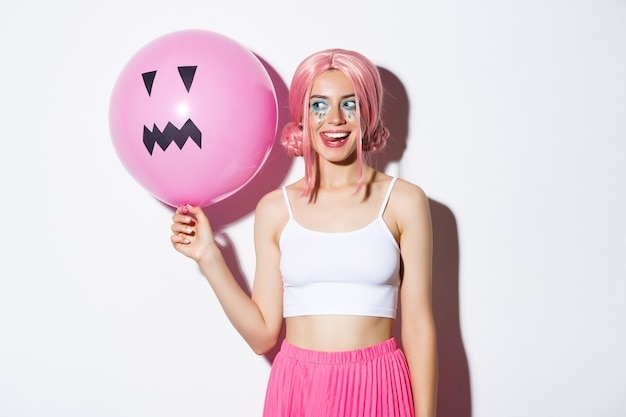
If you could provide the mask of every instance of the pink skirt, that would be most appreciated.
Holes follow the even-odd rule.
[[[284,341],[273,363],[268,385],[263,417],[414,417],[414,412],[408,366],[404,353],[399,349],[395,339],[392,338],[377,345],[358,350],[341,352],[320,352],[298,348]]]

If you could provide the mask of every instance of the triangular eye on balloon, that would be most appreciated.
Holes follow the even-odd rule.
[[[181,78],[186,88],[187,92],[189,92],[196,72],[197,66],[179,66],[178,69]],[[142,74],[143,81],[149,96],[151,96],[151,93],[156,75],[157,71],[150,71]]]
[[[190,91],[191,85],[193,81],[197,67],[198,66],[179,66],[178,69],[179,73],[187,91],[188,92]]]
[[[151,93],[154,81],[156,74],[157,71],[150,71],[152,72],[147,72],[142,74],[143,79],[144,83],[145,86],[149,96],[151,96]]]

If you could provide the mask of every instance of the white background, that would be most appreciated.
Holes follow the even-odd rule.
[[[386,169],[422,186],[431,198],[435,237],[434,299],[440,346],[439,417],[622,416],[626,413],[626,319],[626,172],[626,1],[614,0],[299,2],[289,1],[83,1],[2,2],[0,33],[0,167],[2,239],[0,270],[0,415],[10,417],[43,416],[260,416],[271,357],[256,356],[231,327],[195,265],[172,249],[169,242],[170,209],[150,196],[126,172],[114,152],[108,130],[108,103],[113,83],[129,58],[149,41],[173,31],[196,28],[214,31],[232,38],[262,57],[275,83],[284,124],[287,86],[298,62],[310,53],[330,47],[355,49],[370,57],[380,68],[391,94],[386,114],[394,139],[379,163]],[[302,170],[276,147],[266,167],[242,192],[208,209],[215,226],[234,244],[226,256],[243,283],[249,284],[253,274],[252,211],[261,194],[297,178]]]

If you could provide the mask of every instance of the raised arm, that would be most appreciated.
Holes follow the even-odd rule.
[[[403,181],[399,181],[393,195],[394,199],[393,206],[397,216],[400,235],[401,256],[403,263],[403,275],[401,287],[401,305],[402,321],[401,328],[403,347],[409,366],[411,377],[416,417],[435,417],[437,386],[437,353],[436,334],[432,310],[431,290],[432,260],[432,227],[428,200],[421,188]]]
[[[197,207],[188,207],[188,213],[184,215],[179,208],[173,216],[171,241],[175,249],[196,261],[213,290],[225,313],[235,328],[257,354],[267,353],[277,342],[282,324],[282,281],[279,269],[279,259],[278,236],[282,227],[281,210],[276,210],[277,199],[271,193],[257,204],[255,219],[254,235],[256,258],[256,269],[252,294],[250,298],[236,281],[215,241],[209,221],[201,209]]]

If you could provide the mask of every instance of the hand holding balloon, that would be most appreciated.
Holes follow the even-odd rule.
[[[172,232],[171,241],[176,250],[200,264],[212,255],[220,251],[214,240],[214,235],[208,219],[200,207],[186,206],[178,207],[172,218],[173,223],[171,227]]]

